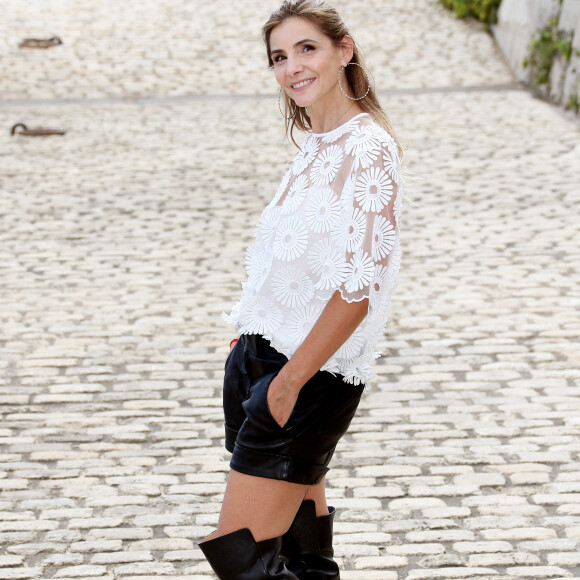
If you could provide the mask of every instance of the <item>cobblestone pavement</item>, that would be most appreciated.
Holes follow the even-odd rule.
[[[0,45],[0,578],[118,579],[183,578],[207,580],[213,577],[195,542],[215,526],[229,459],[222,446],[221,377],[231,331],[219,318],[238,295],[243,254],[262,206],[269,200],[294,148],[283,140],[273,80],[264,63],[258,28],[278,1],[144,0],[138,3],[103,0],[3,1]],[[379,364],[379,380],[368,389],[350,432],[339,445],[327,484],[331,503],[337,506],[336,549],[346,580],[383,580],[580,578],[580,254],[578,232],[580,125],[516,86],[490,38],[479,26],[454,20],[432,0],[336,0],[359,39],[406,150],[406,167],[417,178],[409,182],[403,237],[405,257]],[[67,129],[67,136],[42,139],[8,136],[10,126],[18,121]],[[65,44],[43,52],[16,48],[22,37],[60,35]]]

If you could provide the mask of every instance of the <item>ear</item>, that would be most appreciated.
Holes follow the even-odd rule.
[[[354,43],[353,39],[349,35],[345,35],[340,41],[339,46],[341,53],[341,58],[343,66],[346,66],[351,60],[354,54]]]

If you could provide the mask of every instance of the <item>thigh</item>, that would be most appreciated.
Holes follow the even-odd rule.
[[[229,475],[219,520],[217,535],[221,536],[243,528],[249,528],[257,542],[281,536],[288,530],[309,486],[284,481],[249,475],[231,470]]]

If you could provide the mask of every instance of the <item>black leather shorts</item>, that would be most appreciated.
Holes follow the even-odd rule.
[[[323,371],[317,372],[302,388],[291,416],[284,427],[280,427],[270,413],[267,402],[267,392],[269,385],[288,359],[271,347],[269,342],[258,335],[242,335],[226,360],[223,396],[226,438],[225,447],[233,454],[230,464],[232,469],[246,474],[308,485],[313,485],[319,482],[328,471],[328,465],[338,442],[348,428],[355,413],[365,385],[353,385],[345,382],[342,376]]]

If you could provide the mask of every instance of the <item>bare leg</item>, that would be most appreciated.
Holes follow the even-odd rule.
[[[217,533],[211,538],[225,535],[243,528],[249,528],[256,542],[281,536],[288,530],[308,489],[308,486],[244,474],[231,470],[229,475],[219,520]]]
[[[315,485],[309,486],[305,496],[303,500],[314,500],[316,505],[316,516],[322,516],[326,515],[330,512],[328,510],[325,492],[325,480],[323,477],[322,481]]]

